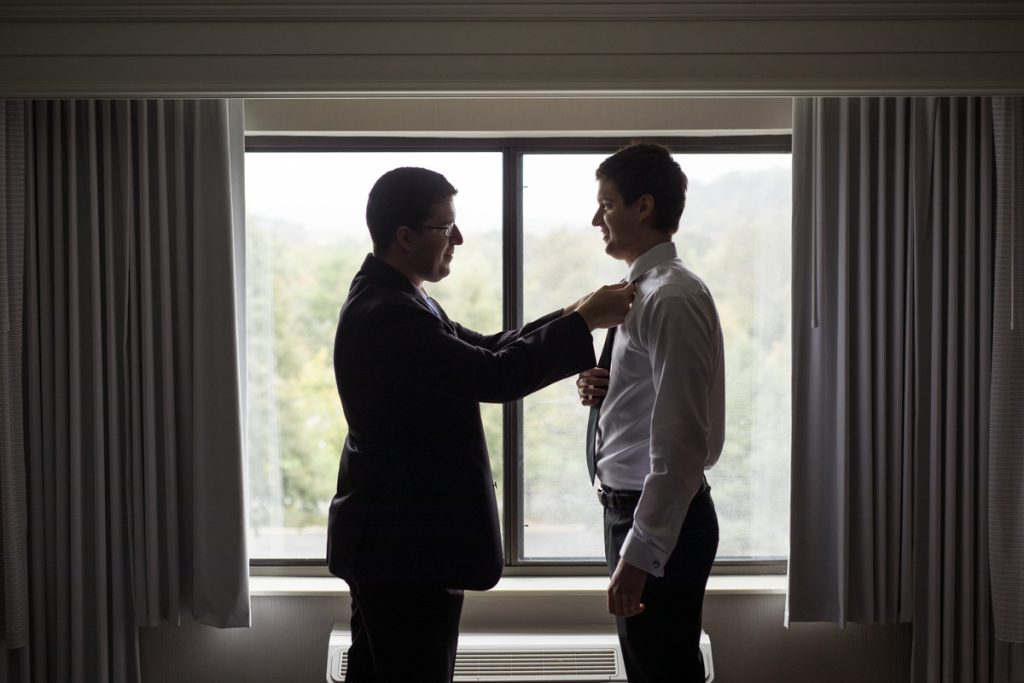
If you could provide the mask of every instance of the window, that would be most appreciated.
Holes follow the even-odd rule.
[[[401,165],[420,165],[443,172],[459,190],[455,205],[465,244],[458,249],[451,276],[429,289],[455,320],[484,333],[527,321],[568,304],[597,285],[619,281],[626,266],[605,256],[597,230],[589,224],[595,208],[594,168],[624,140],[400,141],[402,140],[251,139],[246,157],[246,294],[250,555],[257,561],[323,560],[327,506],[333,493],[345,425],[334,384],[332,354],[334,327],[351,278],[371,247],[363,218],[369,186],[386,170]],[[708,283],[718,306],[726,340],[727,438],[721,461],[709,474],[722,529],[719,561],[777,559],[788,554],[790,331],[790,161],[787,137],[667,140],[690,179],[687,206],[675,241],[684,261]],[[483,417],[502,510],[508,564],[563,564],[598,561],[603,557],[600,509],[587,479],[583,450],[587,413],[577,402],[571,379],[508,406],[484,405]]]

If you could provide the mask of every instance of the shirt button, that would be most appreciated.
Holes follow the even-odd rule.
[[[661,565],[661,563],[660,562],[655,560],[654,562],[653,560],[653,567],[656,569],[660,567]]]

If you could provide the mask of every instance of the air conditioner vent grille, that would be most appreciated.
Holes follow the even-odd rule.
[[[337,658],[338,668],[334,677],[334,681],[344,681],[347,673],[348,657],[348,653],[347,650],[342,652],[340,657]]]
[[[472,632],[460,634],[455,663],[454,680],[458,682],[495,683],[626,681],[624,665],[617,636],[613,633],[583,633],[521,632],[517,633]],[[337,623],[332,630],[328,650],[327,683],[343,683],[348,667],[348,650],[351,644],[351,634],[344,624]],[[704,666],[706,683],[715,680],[710,638],[702,631],[700,645]]]
[[[549,677],[547,680],[577,680],[582,676],[612,677],[619,673],[614,649],[595,649],[591,650],[479,650],[467,652],[458,652],[456,657],[454,681],[505,680],[529,680],[525,677]],[[337,659],[338,667],[334,680],[343,681],[347,672],[348,652],[344,650]]]
[[[617,672],[615,652],[611,649],[603,650],[594,649],[585,651],[569,650],[520,650],[516,651],[482,650],[457,654],[455,666],[455,680],[474,680],[482,676],[510,679],[523,676],[614,676]]]

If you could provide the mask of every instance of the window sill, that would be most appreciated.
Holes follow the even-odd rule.
[[[496,587],[488,592],[509,595],[541,595],[545,594],[604,595],[608,582],[605,576],[574,576],[568,577],[514,576],[501,579]],[[250,576],[250,595],[257,597],[307,596],[339,596],[348,594],[347,583],[334,577],[312,576]],[[787,577],[783,575],[712,575],[709,580],[706,593],[712,595],[766,595],[785,594],[787,589]]]

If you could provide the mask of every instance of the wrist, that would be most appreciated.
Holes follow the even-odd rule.
[[[647,574],[646,570],[636,566],[625,559],[620,557],[620,570],[622,574],[629,576],[634,576],[645,575]]]
[[[587,326],[589,331],[593,331],[596,326],[596,320],[594,320],[592,313],[584,306],[577,307],[575,310],[583,319]]]

